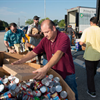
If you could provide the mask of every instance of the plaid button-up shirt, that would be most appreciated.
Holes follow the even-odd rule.
[[[25,35],[23,31],[19,29],[17,29],[16,33],[12,33],[12,31],[10,30],[5,33],[4,37],[4,41],[7,41],[9,44],[9,46],[14,46],[14,44],[18,44],[22,42],[21,41],[22,37],[25,37]]]

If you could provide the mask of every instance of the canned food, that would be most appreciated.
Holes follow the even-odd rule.
[[[10,91],[8,91],[4,93],[0,96],[0,100],[6,99],[7,98],[11,98],[12,96]]]
[[[40,89],[40,90],[42,93],[49,92],[49,88],[45,86],[42,86]]]
[[[66,91],[62,91],[60,94],[60,97],[63,99],[67,98],[67,92]]]
[[[51,93],[49,92],[45,94],[44,97],[50,99],[50,97]]]
[[[56,88],[55,87],[51,87],[50,89],[50,93],[52,93],[52,94],[56,92]]]
[[[2,84],[0,84],[0,92],[3,92],[4,88],[4,85]]]
[[[47,77],[49,77],[49,79],[53,79],[53,75],[51,74]]]
[[[50,83],[47,79],[44,84],[45,86],[49,86]]]
[[[0,84],[3,84],[2,80],[3,80],[0,76]]]
[[[52,96],[50,97],[54,98],[54,97],[58,96],[58,93],[56,92],[50,95]]]
[[[2,80],[3,84],[7,86],[9,83],[8,78],[6,78]]]
[[[56,92],[58,92],[58,93],[62,91],[62,86],[60,85],[58,85],[54,88],[56,88]]]
[[[10,90],[16,90],[14,89],[18,86],[16,84],[12,84],[10,88]]]
[[[42,96],[41,95],[41,91],[37,90],[38,91],[33,91],[33,96],[34,94],[38,97]]]
[[[28,89],[27,87],[26,92],[28,95],[33,95],[33,93],[31,89],[29,87]]]
[[[55,81],[51,81],[49,84],[49,87],[53,87],[55,83],[53,82]]]
[[[61,100],[59,96],[57,96],[52,99],[54,100]]]
[[[53,80],[59,82],[60,80],[60,78],[59,77],[55,77],[54,79],[53,77]]]

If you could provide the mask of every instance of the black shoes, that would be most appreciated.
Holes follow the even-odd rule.
[[[87,94],[91,95],[90,96],[95,98],[96,97],[96,93],[95,92],[91,92],[88,90],[87,89]]]

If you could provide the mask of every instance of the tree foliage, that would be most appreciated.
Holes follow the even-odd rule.
[[[62,18],[62,20],[60,20],[58,26],[60,27],[64,27],[65,26],[65,22]]]
[[[56,18],[55,20],[52,21],[55,23],[56,27],[57,26],[59,22]]]
[[[33,23],[33,19],[28,19],[25,23],[25,24],[29,24],[29,25]]]
[[[41,19],[39,22],[40,25],[45,19]],[[48,16],[46,19],[49,19]]]
[[[7,28],[9,25],[7,22],[0,20],[0,30],[4,30],[6,26]]]
[[[63,19],[59,21],[57,19],[53,20],[53,21],[57,27],[57,25],[60,27],[64,27],[65,23],[64,19]],[[29,25],[33,23],[33,19],[28,19],[25,23],[25,24],[29,24]],[[39,22],[40,25],[45,19],[41,19]],[[49,19],[48,16],[46,19]]]

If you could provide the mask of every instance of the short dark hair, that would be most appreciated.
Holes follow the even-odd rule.
[[[90,22],[92,22],[96,24],[98,23],[97,18],[98,17],[92,17],[90,20]]]
[[[40,17],[36,16],[34,16],[33,19],[35,20],[39,20]]]
[[[15,23],[11,23],[10,26],[11,28],[11,26],[16,27],[17,27],[17,24]]]

